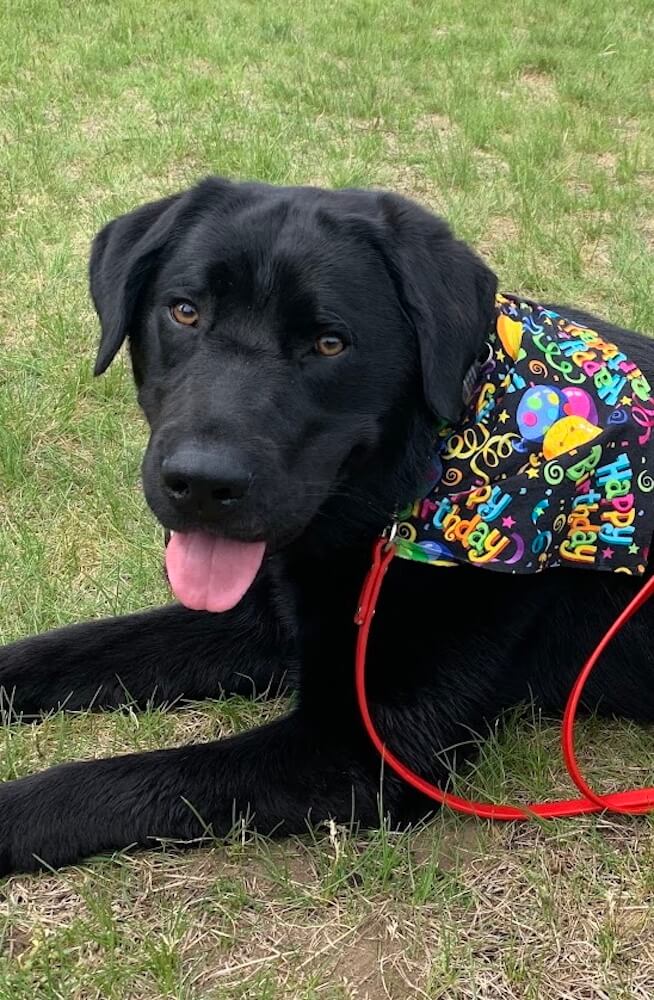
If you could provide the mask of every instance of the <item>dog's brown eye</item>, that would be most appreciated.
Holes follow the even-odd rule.
[[[199,319],[199,314],[195,307],[188,301],[180,301],[171,306],[170,311],[173,318],[177,323],[187,326],[196,326]]]
[[[337,336],[330,334],[325,334],[317,338],[315,342],[315,351],[325,357],[335,357],[344,351],[346,346],[343,340]]]

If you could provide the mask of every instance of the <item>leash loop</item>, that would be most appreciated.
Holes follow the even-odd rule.
[[[648,579],[606,633],[582,668],[568,698],[564,714],[561,733],[562,752],[568,773],[581,794],[581,798],[554,801],[518,806],[469,800],[444,791],[414,772],[400,761],[386,746],[374,723],[367,698],[365,678],[366,658],[370,630],[383,580],[395,554],[394,540],[398,525],[394,522],[374,544],[372,563],[364,582],[355,621],[359,627],[356,646],[355,680],[358,705],[364,726],[372,742],[388,766],[405,781],[424,795],[459,812],[483,818],[506,821],[533,818],[560,818],[607,811],[623,814],[636,815],[654,810],[654,787],[645,787],[604,795],[596,793],[583,778],[575,753],[574,732],[577,711],[585,683],[604,650],[626,623],[654,593],[654,576]]]

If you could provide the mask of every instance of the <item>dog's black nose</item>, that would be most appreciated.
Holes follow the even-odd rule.
[[[252,477],[239,453],[234,449],[224,446],[207,449],[196,446],[187,446],[174,452],[163,460],[161,468],[164,487],[167,496],[179,510],[192,515],[217,516],[241,501],[248,490]]]

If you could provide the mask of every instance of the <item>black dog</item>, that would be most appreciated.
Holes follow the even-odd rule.
[[[106,226],[94,241],[90,285],[103,328],[96,372],[103,373],[128,335],[139,401],[153,431],[142,468],[146,499],[163,526],[173,532],[168,571],[187,604],[224,611],[218,615],[177,605],[146,613],[66,628],[0,649],[0,683],[12,697],[14,710],[29,716],[64,704],[70,709],[120,706],[126,689],[140,704],[274,690],[284,685],[297,691],[291,714],[261,728],[220,742],[62,766],[0,786],[0,869],[4,872],[62,865],[101,851],[227,832],[239,814],[247,814],[261,832],[295,833],[329,817],[374,826],[382,808],[398,823],[424,815],[430,805],[387,771],[385,775],[358,718],[353,686],[354,612],[373,543],[397,507],[418,497],[432,443],[435,415],[454,421],[461,410],[464,377],[480,350],[493,316],[496,277],[440,220],[400,197],[375,192],[279,188],[209,179],[188,192],[150,204]],[[368,671],[372,711],[388,745],[412,768],[440,783],[448,774],[448,748],[464,745],[509,706],[531,696],[548,711],[561,708],[579,664],[639,585],[627,576],[565,570],[521,577],[464,568],[444,571],[396,560],[389,573],[373,628]],[[614,644],[588,686],[586,706],[641,720],[654,720],[654,613],[647,606]],[[654,349],[645,338],[593,320],[596,329],[617,335],[646,374],[654,373]]]

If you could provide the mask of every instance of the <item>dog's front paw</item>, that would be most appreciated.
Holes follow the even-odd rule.
[[[127,755],[118,758],[63,764],[18,780],[0,783],[0,874],[58,868],[107,850],[121,849],[148,838],[138,836],[133,820],[143,802],[148,801],[138,774],[130,780],[134,758]],[[161,787],[154,779],[145,785],[151,788],[151,799],[157,801]]]
[[[21,867],[20,859],[16,850],[16,834],[21,834],[17,810],[17,802],[13,787],[18,782],[5,782],[0,784],[0,877],[7,875],[20,870],[33,870],[33,867]]]
[[[39,703],[39,679],[46,664],[40,664],[36,656],[30,655],[33,645],[32,640],[24,640],[0,647],[0,719],[13,719],[17,717],[38,717],[41,707],[50,707]]]
[[[24,778],[0,783],[0,877],[14,873],[35,871],[58,866],[68,861],[65,839],[62,834],[59,812],[51,794],[52,787],[45,777],[49,771]]]

